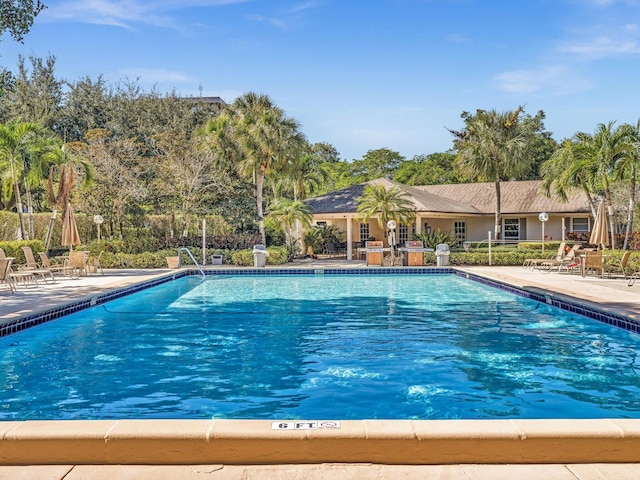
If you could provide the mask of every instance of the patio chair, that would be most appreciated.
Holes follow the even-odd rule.
[[[586,251],[583,259],[582,276],[585,277],[590,271],[592,272],[599,273],[602,278],[603,272],[603,258],[602,251]]]
[[[549,257],[545,258],[533,258],[525,259],[523,263],[523,267],[532,269],[540,265],[541,263],[551,261],[561,261],[567,253],[568,248],[566,242],[561,242],[555,256],[550,255]]]
[[[37,252],[40,257],[43,268],[47,268],[53,272],[56,273],[56,272],[61,273],[64,275],[71,274],[72,269],[67,265],[66,261],[57,261],[51,260],[48,256],[46,252]]]
[[[77,275],[80,276],[87,275],[87,268],[88,252],[84,251],[77,251],[70,251],[68,265],[71,269],[72,275],[77,272]]]
[[[102,275],[104,275],[104,273],[102,267],[100,263],[100,259],[104,252],[105,251],[101,251],[97,257],[91,256],[88,257],[87,262],[87,268],[89,272],[93,272],[97,273],[99,269]]]
[[[11,264],[14,258],[9,258],[5,257],[0,258],[0,283],[6,286],[10,290],[12,294],[15,292],[15,284],[11,275]]]
[[[21,265],[17,267],[19,271],[27,272],[33,275],[37,275],[41,277],[45,283],[49,281],[55,282],[55,279],[52,270],[44,267],[36,261],[31,248],[27,246],[22,248],[26,259],[26,265]]]
[[[533,266],[539,269],[545,269],[550,272],[554,267],[559,271],[564,268],[571,271],[571,268],[576,267],[575,263],[580,263],[576,257],[576,253],[581,247],[581,245],[574,245],[565,255],[560,258],[555,258],[547,260],[542,261]]]
[[[610,257],[606,257],[603,264],[603,273],[607,273],[610,278],[612,273],[621,273],[626,280],[627,278],[627,274],[626,269],[629,259],[631,252],[627,251],[623,253],[622,258]]]
[[[1,247],[0,249],[0,259],[2,259],[7,258],[5,252]]]

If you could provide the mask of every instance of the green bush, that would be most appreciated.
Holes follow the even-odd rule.
[[[26,246],[31,247],[37,262],[39,261],[38,252],[44,252],[44,242],[40,240],[27,240],[19,241],[15,241],[10,241],[0,242],[0,247],[4,250],[7,257],[14,257],[13,265],[25,264],[26,260],[24,253],[21,247]]]
[[[266,251],[270,254],[266,259],[266,263],[270,265],[282,265],[287,263],[287,248],[282,246],[276,247],[268,247]],[[254,266],[254,259],[252,249],[246,249],[233,252],[231,262],[236,266]]]

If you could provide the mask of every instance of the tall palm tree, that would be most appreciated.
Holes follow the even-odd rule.
[[[627,221],[625,231],[625,236],[623,246],[623,251],[628,249],[630,237],[633,229],[636,190],[638,170],[638,165],[640,162],[640,118],[635,125],[623,125],[627,132],[627,151],[625,155],[621,155],[616,161],[614,168],[615,178],[618,180],[628,180],[629,184],[629,191]]]
[[[396,186],[388,189],[383,185],[372,184],[365,187],[363,194],[358,200],[357,210],[359,218],[366,222],[370,219],[376,217],[381,228],[383,228],[388,235],[389,231],[387,225],[390,220],[392,220],[399,224],[411,224],[415,219],[415,207],[405,192]]]
[[[289,180],[293,187],[294,200],[304,200],[308,197],[309,193],[321,187],[327,181],[329,174],[325,166],[318,157],[308,153],[303,153],[293,159],[288,165],[284,174]]]
[[[530,167],[531,157],[527,154],[534,134],[541,129],[544,114],[540,112],[534,117],[520,117],[524,111],[523,107],[519,107],[515,110],[504,112],[477,110],[476,114],[472,115],[467,112],[462,114],[465,124],[465,129],[459,132],[449,130],[454,136],[454,147],[457,151],[457,161],[458,167],[470,176],[479,180],[491,181],[495,183],[496,199],[495,224],[495,239],[500,238],[501,213],[501,197],[500,184],[501,180],[524,175]]]
[[[588,134],[581,132],[575,134],[577,154],[589,161],[592,166],[591,170],[595,175],[591,182],[601,187],[604,192],[606,204],[609,208],[610,225],[612,233],[611,237],[611,248],[615,248],[615,222],[614,222],[610,183],[615,163],[630,155],[629,132],[628,128],[619,127],[615,129],[615,121],[605,124],[599,124],[593,134]]]
[[[299,130],[299,122],[285,116],[284,112],[274,104],[268,96],[250,92],[236,99],[229,107],[226,116],[214,121],[206,130],[212,135],[211,142],[219,144],[214,149],[226,152],[238,159],[238,167],[241,174],[252,179],[255,185],[257,214],[260,234],[263,243],[267,242],[264,228],[263,193],[265,176],[270,172],[281,169],[300,152],[306,143],[305,137]]]
[[[576,143],[570,139],[566,139],[562,144],[560,148],[556,150],[550,158],[541,165],[541,174],[543,178],[541,188],[543,194],[549,197],[553,193],[563,201],[567,201],[569,190],[574,187],[582,189],[586,196],[593,216],[595,217],[597,207],[593,197],[592,179],[595,175],[593,165],[589,159],[582,156],[577,152]]]
[[[9,199],[13,194],[19,219],[21,239],[27,239],[28,235],[25,225],[23,213],[23,206],[20,191],[20,183],[23,179],[27,181],[27,189],[29,182],[33,182],[33,177],[38,170],[38,158],[42,150],[41,139],[44,135],[44,129],[35,123],[14,121],[0,126],[0,173],[2,177],[4,199]]]

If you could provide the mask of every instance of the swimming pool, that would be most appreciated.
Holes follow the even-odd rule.
[[[2,339],[0,419],[155,418],[356,419],[369,418],[424,419],[639,417],[637,395],[640,382],[636,379],[638,336],[553,307],[451,275],[341,275],[229,276],[208,278],[184,277]]]

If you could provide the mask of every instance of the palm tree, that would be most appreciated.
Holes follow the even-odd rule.
[[[299,200],[291,200],[284,198],[277,198],[271,204],[269,208],[269,216],[282,224],[285,232],[286,241],[290,254],[293,255],[294,251],[294,247],[299,239],[294,237],[293,232],[293,226],[299,223],[305,228],[309,227],[313,218],[313,214],[308,206]]]
[[[615,163],[630,155],[629,130],[622,127],[614,128],[615,122],[611,121],[607,125],[599,123],[593,135],[580,132],[575,134],[576,146],[579,155],[587,160],[591,165],[591,171],[594,176],[592,180],[594,186],[601,186],[604,192],[606,204],[609,208],[610,225],[612,233],[611,237],[611,248],[615,250],[615,226],[613,214],[613,205],[611,197],[610,180]]]
[[[636,203],[635,199],[638,170],[638,164],[640,161],[640,118],[635,126],[629,125],[623,125],[627,132],[628,137],[627,140],[628,145],[626,154],[619,157],[616,161],[614,168],[615,178],[618,180],[628,179],[629,183],[629,202],[623,250],[627,250],[629,245],[629,240],[632,232],[634,219],[634,212]]]
[[[495,183],[496,199],[495,224],[495,239],[500,238],[501,213],[501,202],[500,181],[507,179],[524,175],[530,167],[531,159],[527,154],[534,134],[542,128],[543,112],[539,112],[535,117],[526,116],[519,118],[524,111],[523,107],[519,107],[515,110],[501,113],[494,111],[477,110],[475,117],[467,112],[462,114],[465,124],[464,130],[460,132],[449,130],[454,136],[454,146],[457,151],[457,165],[470,176],[479,180],[491,181]]]
[[[22,239],[28,238],[23,215],[23,206],[20,191],[20,180],[30,178],[26,181],[33,183],[34,177],[39,170],[37,164],[42,146],[40,142],[44,132],[43,128],[35,123],[14,121],[0,126],[0,170],[2,177],[4,198],[8,199],[14,196],[20,227],[20,235]]]
[[[365,222],[374,217],[376,217],[380,226],[388,236],[389,231],[388,226],[388,222],[392,220],[399,224],[411,224],[415,219],[415,207],[405,192],[396,186],[388,189],[383,185],[377,185],[373,184],[365,187],[363,194],[358,200],[357,212],[359,217]]]
[[[592,214],[595,218],[597,208],[593,198],[592,179],[595,175],[593,171],[593,166],[590,160],[578,154],[575,141],[568,139],[562,143],[560,148],[546,161],[541,166],[541,174],[543,177],[541,188],[543,194],[550,197],[552,192],[563,201],[567,201],[569,190],[574,187],[582,189],[587,197]]]
[[[230,105],[227,115],[215,121],[205,130],[214,135],[211,141],[218,144],[213,149],[233,155],[239,160],[238,167],[241,174],[252,179],[256,189],[256,202],[259,230],[262,242],[267,243],[264,227],[263,200],[264,179],[268,173],[282,168],[301,151],[306,143],[304,136],[299,130],[298,122],[285,116],[284,112],[274,104],[268,96],[249,92],[238,98]]]
[[[294,200],[304,200],[308,197],[309,193],[319,188],[327,181],[329,174],[324,164],[321,163],[318,157],[308,153],[303,153],[291,161],[286,170],[285,175],[291,182],[293,186],[293,190]]]

